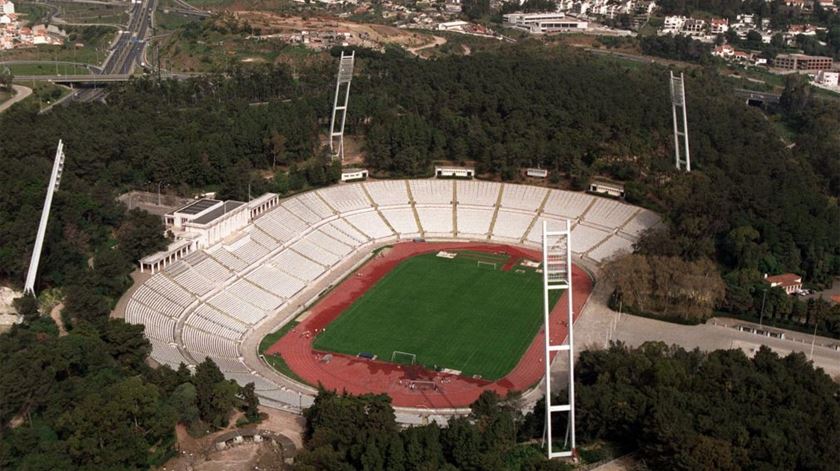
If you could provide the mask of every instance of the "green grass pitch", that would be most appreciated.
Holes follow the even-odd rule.
[[[489,380],[499,379],[513,369],[532,341],[542,324],[542,275],[519,267],[507,272],[501,271],[502,263],[497,263],[495,271],[491,266],[479,266],[474,258],[461,256],[448,260],[429,253],[403,261],[358,299],[317,337],[314,343],[315,349],[354,355],[364,351],[376,354],[380,360],[390,361],[394,351],[414,353],[418,364],[459,370],[466,375],[478,375]],[[559,299],[560,291],[553,291],[552,306]]]

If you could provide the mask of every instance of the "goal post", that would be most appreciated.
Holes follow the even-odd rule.
[[[484,268],[489,268],[493,270],[497,270],[497,263],[495,262],[491,262],[479,260],[477,262],[477,266],[479,269]]]
[[[416,354],[411,353],[407,352],[397,351],[392,351],[391,362],[396,363],[412,365],[416,363]]]

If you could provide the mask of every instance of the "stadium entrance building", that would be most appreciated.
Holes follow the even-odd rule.
[[[272,209],[280,202],[277,194],[266,194],[249,203],[237,201],[223,201],[207,198],[198,199],[164,216],[166,230],[172,234],[175,240],[166,250],[147,256],[140,260],[141,273],[147,271],[155,273],[194,251],[211,246],[238,232],[247,225],[256,217]]]

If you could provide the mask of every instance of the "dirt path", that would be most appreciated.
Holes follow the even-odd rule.
[[[11,86],[15,92],[14,96],[8,100],[0,104],[0,113],[4,112],[7,109],[16,103],[21,101],[25,99],[33,93],[32,89],[27,87],[15,84]]]
[[[53,320],[57,326],[59,331],[59,337],[67,335],[67,332],[62,320],[61,315],[61,310],[64,308],[63,303],[59,303],[50,310],[50,316]]]
[[[420,51],[427,49],[441,46],[447,43],[447,39],[443,37],[437,36],[432,36],[433,40],[431,43],[428,43],[421,46],[411,48],[407,48],[407,51],[416,56],[420,56]]]

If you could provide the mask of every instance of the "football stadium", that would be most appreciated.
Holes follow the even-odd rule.
[[[128,322],[144,324],[153,348],[152,358],[163,365],[196,365],[209,356],[228,377],[242,384],[253,382],[264,405],[297,412],[311,404],[318,386],[355,393],[388,393],[402,423],[419,423],[420,418],[462,411],[487,388],[501,393],[538,387],[543,374],[541,235],[544,220],[550,225],[572,224],[572,253],[579,262],[573,267],[574,315],[579,314],[595,282],[582,265],[593,267],[619,252],[628,251],[643,231],[661,222],[656,213],[609,198],[542,187],[462,179],[364,181],[340,184],[280,199],[268,194],[249,202],[201,200],[168,217],[167,224],[185,224],[198,231],[174,244],[168,252],[150,256],[141,261],[145,280],[126,294],[125,317]],[[566,292],[551,296],[552,336],[565,336]]]

